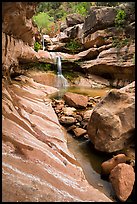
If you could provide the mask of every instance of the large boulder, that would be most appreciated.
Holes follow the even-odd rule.
[[[111,170],[120,163],[126,163],[127,158],[125,154],[119,154],[110,159],[106,161],[101,164],[102,174],[110,174]]]
[[[89,122],[88,125],[88,134],[96,149],[101,151],[108,152],[113,152],[124,149],[134,138],[135,124],[135,84],[134,82],[132,83],[126,87],[118,90],[110,90],[110,91],[100,102],[94,109]]]
[[[111,7],[100,7],[92,6],[90,11],[85,20],[83,26],[84,36],[88,36],[87,35],[94,32],[98,30],[104,29],[108,27],[113,26],[115,22],[115,18],[116,14],[117,13],[115,8]]]
[[[132,192],[135,179],[135,173],[133,167],[127,164],[123,163],[120,164],[118,164],[114,169],[113,168],[110,174],[109,178],[116,193],[116,194],[120,201],[126,201]]]
[[[75,14],[69,14],[66,18],[66,22],[68,27],[75,26],[73,25],[79,24],[84,22],[84,17],[81,15],[77,13],[73,13]]]
[[[70,106],[77,108],[85,108],[87,105],[88,101],[88,97],[83,95],[69,92],[66,92],[64,96],[63,97],[66,103]]]

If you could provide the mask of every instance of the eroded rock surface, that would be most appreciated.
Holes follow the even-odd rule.
[[[132,83],[126,87],[118,90],[111,90],[100,102],[94,109],[91,116],[90,120],[88,124],[88,129],[87,129],[89,136],[95,147],[97,149],[101,151],[108,152],[112,152],[124,149],[128,143],[129,144],[134,139],[135,123],[135,88],[134,90],[135,83],[134,82]]]
[[[62,130],[55,113],[51,105],[51,100],[47,98],[47,94],[54,93],[52,92],[57,90],[54,88],[49,92],[48,86],[41,85],[26,77],[22,78],[11,84],[9,84],[4,80],[2,84],[2,148],[2,193],[3,202],[58,202],[56,201],[64,202],[79,201],[77,202],[88,201],[98,201],[102,202],[111,201],[104,194],[95,189],[86,181],[82,170],[73,155],[68,150],[65,134]]]
[[[133,189],[133,187],[135,179],[135,173],[133,167],[127,164],[121,163],[123,164],[119,164],[113,169],[112,170],[109,177],[111,182],[112,182],[112,185],[116,193],[116,194],[120,201],[126,201],[127,199],[130,195]]]

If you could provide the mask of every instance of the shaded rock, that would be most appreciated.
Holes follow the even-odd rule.
[[[135,125],[135,95],[133,92],[129,93],[128,91],[131,89],[134,90],[134,83],[131,83],[127,88],[118,90],[111,90],[97,105],[93,110],[90,120],[88,124],[88,134],[96,149],[107,152],[114,152],[118,150],[120,150],[124,148],[132,141],[134,137]]]
[[[61,33],[62,32],[67,28],[67,26],[66,22],[61,22],[60,29]]]
[[[23,41],[26,45],[28,43],[31,47],[34,43],[34,34],[36,33],[37,29],[35,31],[34,25],[33,27],[32,21],[31,19],[35,12],[36,7],[38,4],[38,2],[3,2],[2,5],[2,31],[8,35],[14,37],[14,39],[19,39]],[[18,24],[18,30],[17,28],[16,24],[17,26]]]
[[[68,116],[63,116],[59,118],[59,122],[63,124],[72,124],[76,122],[76,119],[74,117]]]
[[[108,34],[107,28],[106,30],[98,30],[95,32],[91,34],[90,34],[86,37],[84,37],[82,38],[82,42],[85,48],[87,49],[93,47],[99,47],[103,45],[108,44],[108,40],[107,40],[110,35],[111,34]]]
[[[66,92],[64,96],[63,97],[63,98],[68,105],[71,106],[75,107],[76,108],[85,108],[87,105],[88,101],[88,97],[83,95],[69,92]]]
[[[76,125],[72,125],[68,127],[67,130],[68,132],[71,131],[76,128]]]
[[[55,37],[59,40],[58,41],[65,43],[63,42],[68,42],[69,37],[64,33],[66,32],[61,32]]]
[[[84,120],[87,121],[89,120],[93,111],[93,108],[92,110],[88,110],[84,112],[83,117]]]
[[[71,14],[66,17],[66,22],[68,27],[73,26],[77,24],[83,23],[84,21],[84,17],[81,15],[77,13],[73,13],[75,14]]]
[[[120,163],[126,163],[127,159],[126,155],[124,154],[119,154],[110,159],[102,163],[101,166],[102,170],[102,174],[110,174],[111,170],[117,165]]]
[[[79,40],[79,44],[80,42],[82,47],[82,44],[81,37],[83,33],[83,29],[81,28],[83,28],[83,24],[78,24],[73,26],[72,26],[65,29],[64,32],[68,37],[70,39],[78,39]]]
[[[87,131],[86,130],[82,128],[77,127],[73,129],[73,131],[76,137],[80,137],[84,135],[84,133],[85,135]]]
[[[115,8],[111,7],[96,7],[92,6],[90,11],[85,20],[83,25],[84,35],[85,36],[98,30],[101,30],[114,25],[115,17],[117,13]]]
[[[99,88],[103,88],[110,85],[109,81],[106,79],[105,79],[102,77],[95,75],[88,75],[87,77],[79,76],[78,77],[74,79],[73,84],[77,85],[78,86],[84,87]]]
[[[98,75],[103,77],[107,79],[119,79],[132,80],[132,82],[135,78],[135,66],[133,61],[133,57],[135,52],[135,48],[134,44],[133,44],[128,47],[126,46],[119,50],[119,52],[116,48],[112,48],[105,50],[104,50],[98,55],[97,59],[90,60],[81,62],[79,62],[80,67],[88,73]]]
[[[130,195],[133,189],[133,187],[135,179],[135,175],[133,167],[127,164],[118,164],[111,172],[109,178],[116,193],[116,194],[120,201],[126,201]]]
[[[76,116],[75,114],[75,118],[77,119],[77,121],[81,122],[82,120],[82,116],[77,114]]]

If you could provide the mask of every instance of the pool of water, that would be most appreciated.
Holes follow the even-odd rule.
[[[59,90],[60,91],[54,94],[49,98],[52,98],[61,99],[66,92],[70,92],[79,94],[86,95],[90,97],[94,97],[98,96],[102,97],[106,95],[107,93],[111,88],[92,88],[88,87],[74,86],[68,86],[70,87],[62,88]]]
[[[69,134],[67,134],[67,142],[68,148],[73,154],[78,162],[82,168],[86,178],[89,184],[90,184],[95,188],[96,188],[102,192],[112,200],[115,201],[115,194],[113,190],[112,186],[110,182],[101,178],[101,163],[106,160],[110,158],[111,158],[111,156],[103,153],[97,152],[94,148],[90,140],[79,140],[74,138]]]

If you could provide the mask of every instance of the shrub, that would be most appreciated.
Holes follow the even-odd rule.
[[[117,14],[115,18],[115,23],[116,27],[120,28],[123,27],[124,27],[125,20],[126,16],[126,14],[124,10],[121,9],[117,11]]]
[[[39,49],[42,49],[42,45],[37,42],[35,42],[34,45],[34,49],[37,53]]]
[[[69,49],[72,53],[75,53],[77,50],[78,49],[82,46],[76,41],[77,40],[71,39],[66,45],[65,47]]]

